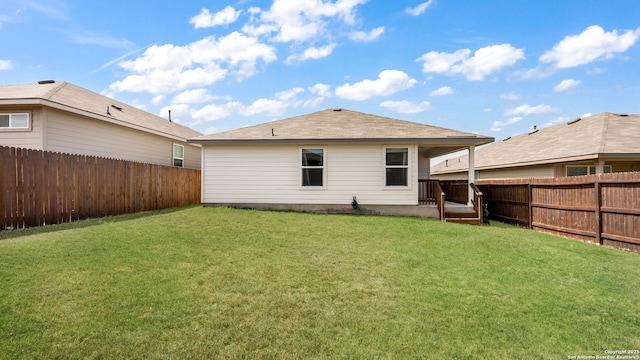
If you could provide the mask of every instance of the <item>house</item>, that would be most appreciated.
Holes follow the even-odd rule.
[[[501,179],[573,176],[615,172],[640,171],[640,115],[606,113],[575,119],[566,123],[543,129],[535,129],[526,134],[506,138],[477,149],[474,157],[475,179]],[[433,166],[431,172],[433,177],[444,180],[467,179],[468,157],[464,155],[443,161]]]
[[[7,146],[66,153],[96,156],[171,166],[194,168],[200,168],[201,146],[187,143],[185,139],[202,135],[198,132],[187,127],[99,94],[66,82],[42,81],[33,84],[0,86],[0,146]]]
[[[438,208],[420,205],[420,182],[430,178],[430,158],[461,149],[473,149],[477,146],[494,141],[490,137],[342,109],[335,108],[304,115],[190,139],[189,142],[202,145],[203,178],[202,183],[202,201],[204,205],[335,213],[350,213],[357,212],[381,214],[438,217]]]

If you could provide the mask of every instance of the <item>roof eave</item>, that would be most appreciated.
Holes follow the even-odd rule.
[[[24,98],[22,99],[0,99],[0,105],[38,105],[45,106],[93,118],[99,120],[153,134],[179,141],[183,142],[187,142],[187,138],[137,125],[109,116],[99,114],[86,110],[81,109],[46,99],[38,98]]]
[[[486,144],[494,141],[494,138],[480,137],[448,137],[446,138],[325,138],[321,139],[315,138],[272,139],[207,139],[191,138],[186,142],[207,145],[247,144],[280,144],[303,143],[414,143],[432,145],[465,146],[476,146]]]

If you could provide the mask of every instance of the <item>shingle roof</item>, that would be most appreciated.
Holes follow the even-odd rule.
[[[624,115],[605,112],[600,114],[578,119],[530,133],[511,137],[485,146],[476,150],[474,165],[476,170],[522,166],[569,161],[580,159],[591,159],[599,157],[611,157],[634,154],[640,158],[640,114]],[[468,159],[467,154],[459,157],[438,163],[432,167],[432,174],[468,171]]]
[[[113,123],[164,136],[183,140],[202,135],[202,134],[190,128],[144,111],[137,108],[72,84],[65,82],[54,82],[52,83],[13,85],[0,86],[0,104],[40,104],[57,107],[70,111],[81,113],[96,119]],[[106,113],[108,108],[110,114]]]
[[[188,141],[198,143],[262,142],[324,141],[369,141],[373,142],[390,141],[409,141],[416,142],[484,144],[494,140],[490,137],[412,122],[358,112],[344,109],[328,109],[322,111],[228,131],[199,137]]]

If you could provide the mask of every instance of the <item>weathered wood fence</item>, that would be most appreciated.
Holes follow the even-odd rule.
[[[478,180],[476,184],[484,194],[485,202],[489,204],[491,218],[521,225],[536,230],[640,253],[640,172],[629,172],[573,177],[534,179],[496,180]]]
[[[0,230],[13,229],[69,222],[84,219],[184,206],[200,203],[201,190],[201,170],[180,168],[87,156],[66,154],[6,147],[0,147]]]

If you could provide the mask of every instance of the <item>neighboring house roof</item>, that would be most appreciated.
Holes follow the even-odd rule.
[[[227,143],[328,142],[396,142],[403,141],[427,144],[454,145],[485,144],[491,142],[493,138],[475,134],[369,114],[343,109],[334,108],[313,113],[261,124],[199,137],[188,140],[189,142],[206,144]]]
[[[525,166],[603,158],[625,158],[640,157],[640,114],[631,115],[610,113],[606,112],[596,115],[574,120],[551,127],[507,138],[479,148],[475,150],[474,168],[478,170]],[[440,174],[468,171],[468,155],[462,156],[440,162],[432,167],[432,174]]]
[[[183,141],[188,138],[203,135],[190,128],[180,124],[144,111],[129,105],[66,82],[56,82],[48,81],[40,83],[32,84],[0,86],[0,105],[44,105],[88,116],[92,118]]]

